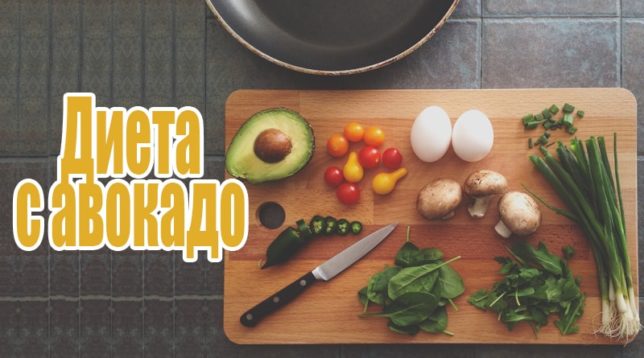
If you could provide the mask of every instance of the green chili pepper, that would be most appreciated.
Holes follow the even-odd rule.
[[[363,227],[361,223],[357,221],[353,221],[350,225],[351,229],[351,233],[354,235],[359,235],[362,230]]]
[[[339,219],[337,223],[337,230],[336,230],[339,235],[346,235],[349,233],[349,229],[350,223],[345,219]]]
[[[336,233],[337,220],[335,218],[331,216],[327,216],[325,219],[325,224],[324,235],[332,235]]]
[[[322,216],[316,215],[311,220],[309,225],[314,235],[320,235],[324,233],[325,227],[325,220]]]
[[[266,258],[261,267],[263,269],[286,261],[298,250],[302,247],[306,240],[301,237],[299,232],[295,228],[288,227],[277,236],[277,237],[269,246],[266,253]]]
[[[302,238],[302,239],[307,240],[313,237],[313,233],[310,227],[306,222],[305,220],[301,219],[296,222],[298,232]]]

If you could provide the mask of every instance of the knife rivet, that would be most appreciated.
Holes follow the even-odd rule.
[[[302,279],[300,282],[300,286],[301,286],[303,287],[307,285],[307,284],[306,280]]]
[[[251,321],[253,319],[253,315],[249,313],[248,315],[247,313],[245,317],[247,321]]]
[[[276,295],[273,299],[274,304],[275,303],[278,303],[280,300],[281,299],[277,296]]]

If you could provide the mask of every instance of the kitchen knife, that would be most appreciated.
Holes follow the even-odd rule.
[[[240,318],[241,324],[248,327],[253,327],[262,319],[279,308],[284,306],[291,301],[318,280],[329,281],[361,258],[373,249],[389,235],[395,228],[397,224],[390,224],[366,236],[319,266],[312,271],[299,278],[275,294],[266,299],[243,314]]]

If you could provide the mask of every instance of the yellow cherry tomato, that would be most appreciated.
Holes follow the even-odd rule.
[[[365,132],[364,127],[358,123],[354,122],[349,122],[344,128],[344,134],[345,138],[349,140],[351,142],[358,142],[362,140]]]
[[[338,133],[333,133],[327,142],[327,152],[332,156],[337,158],[344,156],[348,152],[349,144],[346,138],[342,134]]]
[[[385,137],[384,133],[381,128],[375,127],[371,127],[367,128],[364,134],[364,142],[368,145],[376,147],[380,145],[384,142]]]
[[[380,173],[375,176],[372,181],[372,187],[373,191],[377,194],[384,195],[391,193],[394,189],[398,181],[407,174],[407,169],[401,168],[393,172],[389,173]]]
[[[348,159],[343,168],[343,175],[345,179],[349,182],[354,183],[361,181],[364,176],[364,170],[361,166],[358,160],[357,152],[350,152]]]

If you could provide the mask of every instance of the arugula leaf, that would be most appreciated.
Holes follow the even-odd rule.
[[[535,248],[524,242],[512,246],[511,252],[513,259],[506,257],[494,258],[501,266],[500,272],[503,276],[502,280],[496,282],[491,290],[481,290],[476,292],[469,297],[468,302],[479,309],[492,311],[497,313],[500,321],[506,325],[510,330],[518,323],[525,322],[530,325],[536,334],[541,328],[548,323],[548,315],[555,314],[560,317],[555,323],[562,335],[570,334],[578,331],[577,321],[582,316],[585,297],[579,288],[579,280],[574,278],[568,266],[566,261],[548,251],[545,245],[541,243]]]
[[[369,301],[367,297],[367,286],[364,287],[358,291],[358,298],[361,304],[365,306],[367,306]]]
[[[562,248],[563,257],[567,260],[571,259],[574,255],[575,254],[575,250],[569,245],[568,245]]]

